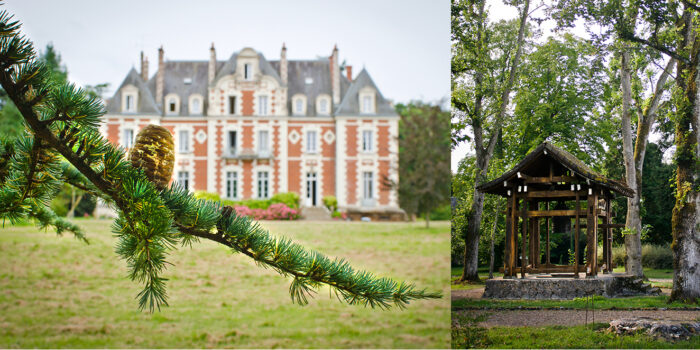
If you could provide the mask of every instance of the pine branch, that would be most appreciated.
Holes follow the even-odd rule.
[[[388,278],[377,278],[365,271],[355,271],[343,260],[331,260],[316,252],[307,251],[297,244],[283,238],[274,238],[250,219],[233,214],[230,208],[220,208],[218,204],[196,199],[188,192],[177,187],[160,190],[147,178],[141,169],[134,168],[125,159],[123,149],[112,146],[95,128],[105,111],[100,103],[72,85],[55,85],[50,80],[46,67],[36,62],[32,45],[19,34],[19,24],[4,11],[0,15],[0,83],[27,123],[36,140],[42,140],[40,145],[60,154],[73,166],[61,166],[53,159],[39,163],[41,172],[45,172],[56,181],[35,181],[47,190],[61,178],[76,186],[112,200],[119,214],[112,227],[118,240],[116,251],[128,264],[131,279],[144,284],[144,288],[137,296],[141,310],[148,307],[150,311],[167,304],[166,279],[161,276],[167,265],[166,256],[178,244],[191,244],[199,238],[205,238],[225,245],[286,276],[294,276],[289,292],[295,302],[305,304],[309,295],[322,284],[328,285],[347,303],[368,305],[372,307],[388,308],[393,304],[402,308],[412,300],[442,297],[437,293],[430,293],[405,283],[399,284]],[[43,226],[54,226],[58,232],[72,231],[80,238],[85,238],[75,226],[58,218],[40,201],[36,201],[38,193],[30,191],[14,210],[0,209],[0,214],[10,218],[30,215],[37,218]],[[0,204],[17,196],[17,189],[0,188]],[[27,168],[30,162],[25,158],[15,160],[16,165]],[[19,172],[10,170],[9,176],[17,180]],[[0,175],[5,166],[0,162]]]

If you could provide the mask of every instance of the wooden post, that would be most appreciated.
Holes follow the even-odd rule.
[[[513,215],[512,216],[513,206],[513,202],[514,196],[507,197],[505,236],[504,264],[504,277],[510,276],[510,271],[512,270],[511,261],[511,242]]]
[[[610,227],[611,221],[611,210],[610,197],[606,196],[606,228],[606,239],[604,243],[606,248],[605,252],[605,261],[608,273],[613,273],[612,262],[612,228]]]
[[[538,267],[540,266],[540,255],[541,251],[540,246],[540,225],[539,218],[533,219],[534,223],[534,230],[533,232],[535,239],[534,259],[533,266],[537,268]]]
[[[550,258],[550,218],[546,216],[546,264],[548,267],[551,263]],[[549,210],[549,201],[547,201],[546,204],[546,209]]]
[[[535,246],[535,227],[534,227],[536,219],[529,218],[528,223],[528,235],[529,241],[528,260],[528,264],[533,267],[535,267],[535,260],[534,256]],[[529,205],[537,210],[539,210],[537,201],[531,201]]]
[[[524,279],[525,277],[525,270],[527,263],[527,256],[526,258],[527,248],[528,222],[528,201],[526,197],[523,200],[522,217],[523,221],[522,226],[522,239],[521,262],[521,278]]]
[[[576,206],[575,211],[576,209],[575,224],[575,229],[574,240],[575,238],[574,247],[575,261],[574,268],[575,278],[579,278],[579,244],[580,222],[580,202],[579,193],[577,190],[575,193]]]
[[[592,187],[589,193],[588,197],[587,220],[587,277],[597,277],[597,201],[597,188]]]
[[[518,201],[516,187],[515,185],[512,190],[512,199],[511,221],[510,234],[509,249],[510,255],[509,262],[508,277],[515,277],[516,273],[515,268],[516,268],[517,250],[517,241],[518,219],[517,213],[518,211]]]

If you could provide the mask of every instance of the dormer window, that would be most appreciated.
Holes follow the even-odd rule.
[[[363,91],[360,91],[359,95],[360,113],[363,114],[376,114],[376,95],[374,89],[367,89],[363,89]]]
[[[299,94],[292,97],[292,104],[293,114],[296,115],[303,116],[301,115],[306,115],[306,97],[303,95]]]
[[[129,84],[121,88],[121,109],[122,113],[136,113],[138,104],[138,89],[133,85]]]
[[[126,95],[125,107],[125,111],[128,112],[135,112],[135,108],[134,97],[133,95]]]
[[[178,115],[180,111],[180,101],[179,97],[175,94],[168,94],[165,98],[165,111],[167,115]]]
[[[316,109],[317,115],[330,115],[330,96],[328,95],[321,95],[317,97],[316,104]]]
[[[253,80],[252,79],[253,74],[252,69],[252,65],[248,63],[244,64],[244,79],[247,81]]]
[[[189,101],[189,114],[192,115],[198,115],[202,114],[203,109],[202,107],[202,103],[203,99],[200,95],[196,94],[190,96]]]

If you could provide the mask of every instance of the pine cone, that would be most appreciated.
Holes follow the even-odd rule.
[[[137,136],[133,147],[130,152],[130,160],[133,167],[143,169],[147,177],[161,190],[167,187],[172,176],[174,165],[174,145],[173,138],[169,130],[163,127],[155,125],[148,125],[139,132]]]

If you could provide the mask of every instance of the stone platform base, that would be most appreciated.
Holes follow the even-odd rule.
[[[572,299],[592,295],[601,295],[607,297],[618,297],[638,295],[658,295],[660,290],[644,283],[641,279],[626,274],[606,274],[593,278],[586,278],[584,274],[579,278],[541,278],[545,276],[527,275],[525,279],[517,278],[508,279],[498,278],[486,280],[483,298],[504,299]]]

